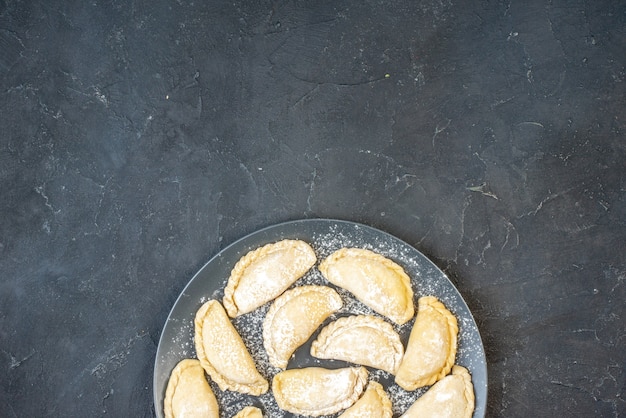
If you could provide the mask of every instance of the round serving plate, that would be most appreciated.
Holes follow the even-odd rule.
[[[203,303],[211,299],[222,300],[224,289],[231,271],[237,261],[248,252],[266,244],[285,239],[299,239],[307,242],[314,248],[319,262],[336,250],[345,247],[366,248],[381,254],[402,266],[411,278],[415,302],[420,297],[429,295],[437,297],[457,318],[459,327],[458,349],[456,363],[467,368],[471,374],[475,393],[475,417],[484,417],[487,397],[487,374],[485,353],[477,326],[467,305],[458,291],[446,275],[425,256],[409,244],[383,231],[355,222],[327,219],[307,219],[287,222],[264,228],[235,241],[212,258],[194,275],[177,299],[164,325],[156,355],[153,386],[156,417],[163,417],[163,402],[170,373],[177,363],[184,358],[195,358],[194,337],[194,315]],[[270,302],[255,311],[232,320],[257,364],[257,368],[269,382],[279,370],[269,364],[262,343],[262,322]],[[220,390],[214,383],[210,382],[220,405],[221,416],[232,417],[246,405],[259,406],[268,418],[294,416],[277,407],[270,390],[258,397]],[[404,391],[393,382],[393,377],[386,372],[370,369],[370,378],[383,384],[393,403],[394,416],[398,416],[429,388],[424,388],[411,392]],[[309,354],[310,346],[320,329],[304,345],[298,349],[290,361],[288,368],[316,366],[332,368],[345,367],[348,363],[313,358]],[[342,289],[337,289],[344,301],[344,307],[327,321],[351,314],[375,314]],[[320,284],[335,287],[326,281],[318,270],[317,265],[293,285]],[[393,325],[406,346],[413,320],[401,326]]]

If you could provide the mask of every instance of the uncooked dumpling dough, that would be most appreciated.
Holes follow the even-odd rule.
[[[452,368],[452,373],[436,383],[411,406],[400,418],[471,418],[474,410],[475,397],[469,372],[463,367],[456,365]]]
[[[393,413],[392,408],[392,404],[382,385],[378,382],[370,381],[364,393],[359,400],[342,414],[338,418],[391,418]]]
[[[230,317],[235,317],[252,311],[280,295],[315,264],[317,259],[314,251],[310,245],[300,240],[283,240],[278,242],[265,245],[244,255],[234,266],[225,289],[223,302],[224,306]]]
[[[263,343],[269,358],[269,363],[278,368],[286,368],[289,359],[296,349],[304,343],[322,323],[327,317],[341,308],[343,303],[338,293],[329,287],[321,286],[307,285],[288,290],[276,299],[269,309],[263,323]]]
[[[318,367],[308,367],[310,368],[290,369],[276,374],[273,379],[272,391],[279,407],[291,413],[312,416],[316,416],[333,414],[354,404],[363,392],[368,378],[368,373],[365,367],[344,368],[332,370]]]
[[[210,300],[200,307],[195,318],[195,344],[196,352],[202,366],[212,379],[217,383],[221,390],[230,390],[253,395],[260,395],[268,390],[269,384],[262,375],[260,375],[251,356],[237,331],[232,324],[221,304],[215,300]]]
[[[328,281],[351,292],[356,298],[375,311],[400,325],[409,321],[414,316],[413,294],[410,279],[401,266],[389,259],[379,254],[369,250],[356,248],[342,248],[332,254],[319,265],[319,269]]]
[[[263,416],[262,412],[259,408],[252,406],[248,406],[244,408],[232,418],[263,418]]]
[[[311,346],[311,355],[318,358],[341,360],[361,365],[377,368],[395,374],[401,362],[404,350],[400,337],[390,324],[377,317],[369,315],[357,315],[340,318],[324,327]]]
[[[456,317],[436,298],[432,296],[425,296],[418,299],[418,312],[415,322],[411,331],[404,356],[395,378],[396,383],[404,389],[410,391],[420,387],[431,385],[448,374],[454,364],[457,348],[457,339],[458,329]]]
[[[205,375],[205,373],[199,361],[195,359],[184,359],[177,364],[171,373],[167,386],[164,403],[164,413],[166,418],[219,418],[219,407],[215,396],[210,387]]]

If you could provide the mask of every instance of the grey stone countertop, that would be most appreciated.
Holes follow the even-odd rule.
[[[555,416],[626,416],[626,3],[617,1],[346,1],[121,1],[0,0],[0,415],[4,417],[71,416],[154,417],[152,375],[160,333],[177,296],[199,268],[228,244],[260,228],[294,219],[331,218],[361,222],[395,235],[421,251],[450,277],[470,307],[482,335],[489,376],[487,417]]]

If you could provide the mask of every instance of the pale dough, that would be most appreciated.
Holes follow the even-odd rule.
[[[475,397],[470,374],[464,367],[456,365],[452,368],[452,373],[436,383],[424,394],[419,398],[413,404],[400,418],[471,418],[474,410]]]
[[[306,341],[328,316],[340,309],[343,304],[341,298],[337,292],[329,287],[308,285],[288,290],[276,299],[268,310],[263,323],[263,343],[269,358],[270,365],[285,369],[293,352]]]
[[[171,372],[166,391],[164,402],[164,412],[165,418],[219,418],[219,408],[216,398],[207,381],[204,370],[198,360],[194,359],[184,359],[178,363]]]
[[[291,369],[280,372],[273,377],[272,391],[279,407],[291,413],[311,416],[330,415],[347,408],[354,404],[363,392],[368,378],[368,373],[365,367],[342,368],[333,370],[317,367]]]
[[[337,418],[391,418],[393,413],[391,400],[389,398],[383,387],[380,383],[374,381],[370,381],[365,391],[358,401]]]
[[[345,410],[338,418],[392,418],[391,400],[380,383],[368,380],[366,365],[395,375],[395,382],[407,392],[433,384],[400,418],[447,417],[471,418],[475,402],[471,377],[466,369],[454,364],[457,350],[458,328],[456,317],[434,296],[426,296],[418,299],[418,311],[405,350],[392,324],[374,315],[353,315],[337,319],[323,328],[311,346],[311,355],[318,358],[346,361],[359,366],[334,369],[315,367],[284,370],[273,376],[272,392],[279,408],[295,414],[312,416],[329,415]],[[284,369],[295,350],[307,341],[324,321],[343,307],[341,296],[328,286],[306,285],[286,290],[315,265],[317,258],[310,245],[300,240],[285,239],[256,249],[243,256],[233,268],[224,292],[223,305],[213,299],[202,305],[196,314],[194,339],[198,359],[184,359],[172,370],[164,401],[165,417],[219,417],[219,406],[204,372],[222,389],[258,396],[268,391],[269,383],[258,371],[251,355],[230,319],[250,312],[273,300],[263,321],[263,344],[271,365]],[[399,325],[407,323],[415,314],[411,281],[402,267],[391,260],[373,251],[356,248],[343,248],[328,256],[319,266],[319,270],[330,283],[345,289],[376,312]],[[233,418],[262,418],[263,414],[259,407],[247,406]]]
[[[319,270],[328,281],[351,292],[356,298],[380,314],[401,325],[409,321],[414,316],[413,293],[410,279],[402,267],[388,258],[369,250],[357,248],[343,248],[328,256],[319,266]]]
[[[318,358],[341,360],[361,365],[377,368],[395,374],[401,362],[404,350],[400,337],[390,324],[379,318],[371,315],[354,315],[340,318],[324,327],[311,346],[311,355]]]
[[[448,374],[455,362],[458,328],[456,317],[436,298],[432,296],[425,296],[418,299],[418,312],[411,331],[403,359],[396,374],[395,382],[404,389],[410,391],[420,387],[431,385]]]
[[[310,245],[300,240],[283,240],[278,242],[265,245],[244,255],[235,265],[231,273],[224,291],[223,304],[230,317],[235,317],[252,311],[277,297],[302,276],[316,263],[317,259],[314,251]]]
[[[256,370],[256,366],[241,337],[230,321],[221,304],[215,300],[210,300],[201,306],[195,317],[195,345],[198,358],[202,366],[213,380],[217,383],[221,390],[230,390],[253,395],[259,395],[268,391],[269,384],[265,378]]]
[[[263,418],[263,416],[262,412],[259,408],[252,406],[248,406],[244,408],[232,418]]]

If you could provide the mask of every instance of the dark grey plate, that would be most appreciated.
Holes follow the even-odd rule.
[[[470,370],[475,391],[476,404],[474,417],[484,417],[487,397],[487,375],[485,354],[477,326],[464,300],[445,274],[421,253],[396,237],[371,227],[352,222],[326,219],[310,219],[287,222],[262,229],[236,241],[217,254],[193,277],[174,304],[163,329],[156,355],[154,374],[154,400],[157,417],[163,417],[163,401],[169,375],[176,364],[184,358],[195,358],[193,339],[193,319],[200,305],[210,299],[221,299],[226,282],[235,263],[246,253],[263,245],[284,239],[301,239],[311,244],[317,253],[319,261],[341,247],[357,247],[371,249],[393,260],[402,266],[412,279],[416,302],[419,297],[429,295],[437,296],[456,316],[459,324],[457,363]],[[269,365],[263,349],[261,331],[263,317],[268,308],[268,303],[254,312],[238,318],[233,321],[257,363],[258,369],[269,381],[279,370]],[[220,403],[222,417],[231,417],[246,405],[260,406],[268,417],[292,417],[277,407],[270,391],[258,398],[231,392],[222,392],[211,382],[212,387]],[[383,383],[394,404],[394,416],[400,416],[427,388],[411,392],[406,392],[393,383],[393,376],[378,370],[370,369],[370,378]],[[315,359],[308,355],[311,341],[315,339],[315,333],[307,344],[301,347],[290,361],[288,368],[315,366],[335,368],[346,366],[344,362]],[[351,313],[374,313],[354,299],[346,292],[338,288],[345,304],[344,308],[326,322]],[[313,269],[293,286],[305,284],[327,284],[317,269]],[[405,344],[413,321],[401,326],[395,326]]]

